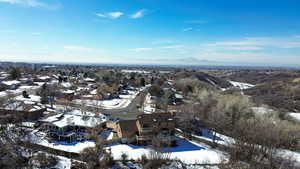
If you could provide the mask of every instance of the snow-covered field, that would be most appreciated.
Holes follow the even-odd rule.
[[[163,151],[165,152],[169,155],[171,159],[177,159],[181,160],[185,163],[190,164],[205,162],[206,163],[219,163],[223,160],[228,158],[227,157],[223,152],[213,149],[209,146],[205,144],[200,144],[190,141],[188,141],[182,138],[177,138],[177,142],[178,146],[170,148],[167,148]],[[115,160],[121,159],[121,155],[125,153],[127,154],[129,159],[133,159],[135,160],[139,159],[142,155],[149,155],[153,150],[149,147],[141,146],[137,146],[129,144],[128,145],[122,144],[116,144],[109,147],[111,150],[113,156]]]
[[[248,89],[253,87],[256,86],[248,83],[237,82],[233,81],[229,81],[233,86],[238,88],[242,90]]]

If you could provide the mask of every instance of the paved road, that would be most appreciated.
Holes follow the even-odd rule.
[[[145,91],[140,92],[130,103],[127,107],[123,108],[115,109],[104,109],[100,107],[85,105],[86,110],[88,111],[95,112],[99,112],[110,115],[110,116],[115,118],[127,120],[132,119],[136,119],[136,116],[144,113],[137,108],[137,106],[141,101],[141,99],[144,99],[142,95],[143,92],[147,92],[147,90],[143,90]],[[73,102],[67,102],[69,103],[61,102],[57,102],[57,104],[68,105],[72,107],[75,107],[82,108],[82,106],[81,104],[77,104]]]

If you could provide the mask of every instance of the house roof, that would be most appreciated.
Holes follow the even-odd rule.
[[[85,113],[88,115],[84,115],[79,112],[80,111],[75,110],[73,111],[65,114],[61,113],[53,116],[51,116],[41,121],[50,123],[58,127],[64,127],[69,125],[74,126],[90,127],[94,127],[102,123],[107,121],[107,116],[100,114],[99,117],[93,115],[92,116],[90,112]]]
[[[137,120],[142,124],[147,124],[157,122],[169,121],[173,121],[173,115],[170,113],[154,113],[152,114],[143,114],[138,116]]]
[[[122,121],[118,121],[117,125],[118,124],[120,128],[122,133],[127,132],[137,131],[136,120],[120,120]]]

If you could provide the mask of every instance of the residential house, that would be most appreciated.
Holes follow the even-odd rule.
[[[3,81],[2,80],[1,85],[8,89],[13,90],[15,90],[19,88],[21,84],[21,82],[17,80],[12,80],[10,81]]]
[[[116,122],[116,125],[110,125],[114,126],[114,130],[117,134],[119,138],[121,138],[123,142],[131,143],[134,142],[141,145],[145,145],[152,144],[152,140],[155,138],[162,143],[168,145],[174,145],[176,141],[174,136],[175,132],[175,122],[173,114],[169,113],[154,113],[152,114],[144,114],[137,116],[137,119],[133,120],[124,120]]]
[[[0,124],[3,123],[19,123],[25,121],[33,121],[37,120],[42,117],[44,112],[48,109],[44,108],[41,108],[43,109],[34,109],[26,111],[24,110],[14,110],[4,109],[0,109]]]
[[[88,115],[84,115],[78,111],[73,111],[73,112],[57,114],[58,115],[48,117],[48,118],[39,121],[42,123],[43,128],[46,132],[48,136],[52,138],[53,140],[70,142],[79,141],[85,140],[89,138],[89,135],[88,130],[91,129],[98,127],[104,127],[107,120],[107,116],[101,114],[98,116],[92,115],[89,113],[86,114]]]
[[[143,114],[138,116],[137,119],[137,126],[138,132],[136,138],[138,144],[147,144],[151,143],[151,142],[154,137],[158,139],[162,142],[168,144],[174,144],[175,140],[174,133],[175,135],[175,123],[174,116],[170,113],[155,113],[151,114]]]

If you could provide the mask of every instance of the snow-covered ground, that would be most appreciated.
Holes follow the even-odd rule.
[[[28,98],[24,98],[23,95],[18,95],[20,96],[15,97],[15,100],[19,101],[28,102],[40,102],[41,101],[41,97],[36,95],[29,95],[29,97]]]
[[[280,149],[279,151],[278,149],[278,156],[283,158],[290,159],[294,160],[297,164],[300,164],[300,152],[292,151],[284,149]],[[216,133],[216,137],[215,139],[217,144],[225,145],[228,146],[232,145],[235,141],[234,138],[229,137],[218,133]],[[210,131],[206,129],[202,128],[201,130],[203,135],[201,136],[194,135],[192,136],[198,138],[213,142],[213,133]],[[179,129],[175,129],[179,131],[181,130]]]
[[[289,116],[295,119],[300,121],[300,113],[289,113]]]
[[[188,141],[182,138],[177,138],[177,142],[178,146],[170,148],[165,148],[164,152],[168,154],[169,155],[171,159],[177,159],[181,160],[185,163],[190,164],[205,162],[206,163],[219,163],[223,160],[228,158],[227,157],[223,152],[213,149],[209,146],[205,144],[200,144],[190,141]],[[129,144],[128,145],[124,144],[116,144],[109,147],[111,151],[113,156],[115,160],[121,159],[121,155],[125,153],[127,154],[129,159],[133,159],[135,160],[139,159],[142,155],[149,155],[153,150],[149,147],[141,146],[137,146]]]
[[[242,90],[248,89],[253,87],[256,86],[248,83],[237,82],[233,81],[229,81],[233,86],[238,88]]]
[[[59,142],[49,142],[45,137],[46,135],[47,134],[42,132],[35,130],[33,131],[32,131],[30,136],[31,142],[36,144],[51,148],[68,152],[80,153],[82,151],[86,148],[93,147],[95,147],[95,142],[91,141],[75,142],[71,143]]]
[[[60,156],[55,156],[58,157],[59,161],[58,162],[54,168],[59,169],[71,169],[71,160],[68,158]]]
[[[274,110],[269,108],[263,107],[251,107],[251,108],[255,114],[256,113],[258,115],[260,115],[274,113]]]
[[[120,98],[113,99],[107,100],[79,100],[81,99],[73,100],[77,103],[82,104],[82,103],[86,104],[90,106],[99,106],[104,109],[117,109],[126,108],[138,94],[140,92],[136,91],[127,91],[130,93],[127,95],[120,95]]]

